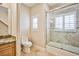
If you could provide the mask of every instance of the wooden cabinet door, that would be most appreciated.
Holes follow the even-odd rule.
[[[15,42],[11,42],[13,43],[3,44],[5,45],[0,45],[0,56],[15,56],[16,54],[16,47]]]

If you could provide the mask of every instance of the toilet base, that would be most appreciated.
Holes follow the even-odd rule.
[[[23,51],[23,52],[27,53],[31,53],[30,48],[25,48],[24,46]]]

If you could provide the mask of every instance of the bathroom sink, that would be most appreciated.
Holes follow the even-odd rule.
[[[16,41],[14,39],[10,38],[6,38],[4,39],[0,39],[0,44],[8,43],[11,42]]]
[[[4,39],[0,39],[0,44],[6,43],[6,40]]]

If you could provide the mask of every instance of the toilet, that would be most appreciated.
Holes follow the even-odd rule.
[[[22,47],[23,52],[28,53],[32,52],[30,50],[32,46],[32,42],[27,39],[29,38],[26,39],[22,39],[21,43],[23,47],[23,49]]]

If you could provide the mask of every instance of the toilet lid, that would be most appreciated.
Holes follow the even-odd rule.
[[[21,41],[21,42],[25,42],[28,41],[28,38],[24,39],[26,38],[22,38]]]

